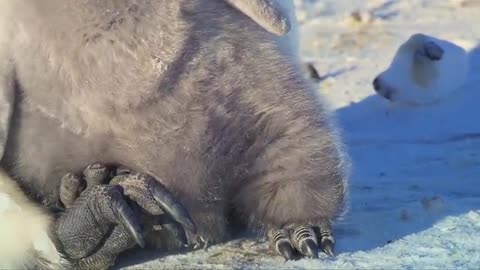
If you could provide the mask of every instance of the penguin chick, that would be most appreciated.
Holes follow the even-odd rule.
[[[394,103],[413,105],[423,105],[436,103],[447,97],[462,86],[465,81],[469,67],[468,55],[464,49],[451,42],[423,34],[418,33],[411,36],[405,43],[401,45],[389,67],[373,79],[373,87],[378,94]]]

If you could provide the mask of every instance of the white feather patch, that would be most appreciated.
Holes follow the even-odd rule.
[[[59,268],[61,263],[61,257],[48,235],[51,219],[39,206],[29,200],[15,182],[5,173],[1,170],[0,175],[0,269],[30,269],[40,264],[44,267]]]

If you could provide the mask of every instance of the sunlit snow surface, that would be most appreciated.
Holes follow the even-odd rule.
[[[241,269],[255,268],[280,269],[453,269],[478,269],[480,263],[480,0],[461,1],[415,0],[380,1],[326,0],[296,0],[298,16],[301,24],[301,53],[305,61],[313,62],[324,79],[317,87],[335,111],[353,162],[353,168],[350,186],[350,212],[336,227],[337,257],[329,260],[323,254],[320,260],[303,260],[285,263],[282,258],[270,254],[265,243],[257,244],[246,239],[237,240],[202,251],[177,255],[168,255],[151,252],[135,252],[120,259],[118,266],[136,269],[170,269],[174,268]],[[393,106],[376,96],[371,85],[373,78],[388,66],[399,45],[417,31],[454,42],[470,51],[472,68],[466,85],[447,100],[432,106],[412,108]],[[349,15],[356,10],[362,20],[355,20]]]

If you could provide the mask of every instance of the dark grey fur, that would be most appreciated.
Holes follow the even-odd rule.
[[[223,1],[215,0],[138,1],[134,0],[41,0],[19,0],[0,5],[4,28],[12,31],[1,44],[2,79],[13,73],[16,84],[4,83],[15,86],[15,107],[2,164],[46,206],[57,203],[60,180],[68,171],[80,171],[92,161],[123,164],[137,171],[146,172],[157,177],[189,210],[202,236],[212,242],[224,241],[228,235],[226,214],[232,209],[254,228],[269,229],[302,225],[331,224],[343,211],[345,198],[346,162],[330,118],[309,82],[303,79],[300,68],[281,52],[273,36]]]

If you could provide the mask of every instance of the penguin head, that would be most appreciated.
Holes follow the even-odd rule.
[[[388,100],[395,103],[402,103],[412,105],[417,105],[437,102],[441,98],[446,96],[461,84],[465,78],[468,68],[467,54],[463,49],[447,41],[440,40],[423,34],[418,33],[413,35],[404,43],[400,46],[395,55],[393,60],[388,68],[373,79],[372,85],[376,93]]]

